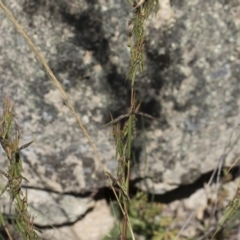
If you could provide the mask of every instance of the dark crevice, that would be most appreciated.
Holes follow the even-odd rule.
[[[31,189],[47,192],[50,194],[52,193],[55,194],[64,195],[62,196],[67,195],[69,195],[81,198],[86,198],[92,196],[92,191],[87,191],[79,193],[71,192],[67,192],[61,193],[63,192],[54,191],[48,188],[33,187],[31,186],[22,185],[23,188],[26,189]]]
[[[163,203],[168,204],[176,200],[179,200],[188,198],[194,193],[198,190],[204,187],[204,184],[208,183],[208,182],[212,176],[213,172],[214,171],[209,171],[196,180],[194,183],[186,185],[181,185],[177,188],[164,194],[148,194],[149,198],[149,201],[152,201],[153,198],[155,202],[159,202]],[[240,176],[240,167],[236,166],[236,167],[232,168],[230,172],[229,171],[229,176],[231,176],[231,181],[235,180],[236,178]],[[136,192],[137,190],[134,184],[140,180],[134,180],[131,184],[131,188],[133,192]],[[224,172],[222,169],[221,174],[221,180],[225,179],[224,178]],[[216,175],[212,183],[216,183],[217,179]],[[228,169],[226,166],[224,169]]]
[[[185,185],[181,185],[177,188],[164,194],[152,194],[148,193],[147,192],[149,201],[159,202],[161,203],[168,204],[174,201],[188,198],[194,193],[198,190],[204,187],[204,184],[208,183],[214,171],[210,171],[204,174],[192,184]],[[230,180],[226,181],[226,182],[230,181],[234,181],[236,178],[240,176],[240,167],[238,166],[237,166],[232,168],[230,172],[229,171]],[[134,197],[139,190],[135,187],[136,183],[143,180],[144,179],[137,179],[133,181],[130,181],[130,191],[129,196]],[[105,192],[105,197],[108,201],[115,200],[114,194],[112,193],[111,189],[104,188],[104,189],[99,190],[101,193],[103,197]],[[224,179],[224,170],[221,171],[221,176],[220,180],[225,183]],[[217,179],[215,175],[213,183],[216,183]],[[228,169],[226,166],[224,169]]]
[[[157,202],[165,204],[168,204],[174,201],[188,198],[195,192],[200,189],[204,187],[204,184],[208,182],[214,172],[212,171],[204,174],[197,180],[194,183],[180,186],[177,188],[164,194],[151,194],[147,193],[149,202]],[[110,187],[104,187],[94,192],[87,192],[82,194],[66,193],[70,195],[77,197],[92,197],[96,201],[104,199],[110,204],[112,201],[116,201],[115,195]],[[70,226],[82,219],[90,212],[95,208],[89,208],[84,214],[78,217],[75,221],[71,222],[67,222],[62,224],[48,226],[44,226],[34,225],[39,229],[51,229],[54,227],[60,228],[66,226]],[[130,189],[129,194],[131,198],[135,196],[139,190],[134,186],[137,182],[143,179],[137,179],[130,182]],[[232,168],[229,174],[232,177],[226,182],[235,180],[236,178],[240,176],[240,167],[238,166]],[[5,215],[5,218],[10,224],[13,223],[13,217]],[[223,181],[225,180],[224,170],[221,171],[220,180]],[[47,189],[40,189],[38,190],[43,190],[49,192],[58,193]],[[218,177],[214,177],[213,183],[216,183]],[[118,192],[119,190],[117,186],[115,186],[115,191]],[[31,189],[37,189],[39,188],[35,188],[25,187]],[[226,166],[224,169],[228,169]]]
[[[34,225],[36,228],[41,230],[42,228],[42,230],[47,229],[53,229],[53,227],[58,228],[58,229],[62,227],[71,226],[75,223],[84,218],[87,214],[91,212],[94,208],[92,208],[94,207],[90,208],[82,215],[74,221],[70,222],[66,222],[62,224],[59,224],[47,226],[41,226],[36,224]]]

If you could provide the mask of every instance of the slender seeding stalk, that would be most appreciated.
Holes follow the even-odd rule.
[[[54,85],[58,90],[61,96],[65,102],[67,106],[75,118],[77,122],[83,133],[87,139],[92,149],[101,168],[105,174],[109,181],[111,187],[122,211],[123,213],[123,210],[116,192],[112,184],[111,178],[113,178],[111,174],[107,172],[105,167],[102,162],[99,154],[92,140],[82,122],[79,116],[76,112],[68,96],[57,79],[52,71],[49,67],[46,61],[37,49],[22,27],[17,21],[11,13],[0,0],[0,7],[5,13],[10,20],[11,20],[15,27],[19,32],[25,40],[32,51],[43,66],[49,76],[50,79]]]
[[[128,196],[129,194],[129,190],[130,172],[130,161],[131,157],[132,141],[132,126],[133,116],[131,113],[128,120],[128,131],[127,148],[127,152],[126,165],[127,167],[126,172],[126,176],[125,180],[126,192]],[[123,232],[124,240],[127,239],[128,220],[128,219],[125,218],[127,217],[124,218],[123,227],[124,231]],[[128,213],[129,207],[129,201],[126,199],[124,202],[124,207],[125,213]],[[134,95],[133,89],[132,87],[131,95],[131,99],[133,99]],[[131,107],[131,108],[135,107],[132,105],[133,103],[133,101],[131,101]]]
[[[131,159],[132,141],[136,134],[135,123],[136,119],[136,115],[139,115],[154,119],[153,117],[145,113],[139,112],[140,104],[136,105],[136,98],[134,89],[134,85],[138,71],[142,72],[144,63],[144,56],[143,52],[145,32],[144,29],[144,24],[154,6],[158,9],[158,0],[153,0],[139,1],[139,3],[129,0],[134,12],[133,18],[129,21],[129,25],[134,24],[129,35],[129,45],[131,54],[129,71],[127,75],[127,80],[129,80],[131,84],[131,102],[129,112],[114,119],[106,125],[113,124],[113,135],[116,147],[116,159],[118,159],[118,179],[114,179],[112,176],[110,177],[119,189],[118,202],[123,215],[123,219],[120,236],[120,240],[127,240],[127,234],[129,229],[133,240],[134,237],[128,215],[130,201],[129,194],[129,188]],[[122,128],[119,122],[127,117],[127,120]]]
[[[111,122],[114,123],[126,117],[128,118],[125,124],[126,128],[124,126],[122,131],[124,148],[128,151],[120,151],[120,159],[124,160],[123,164],[119,163],[121,167],[120,171],[123,172],[123,178],[119,181],[124,183],[120,190],[119,197],[122,202],[124,211],[124,215],[123,219],[121,237],[122,240],[127,240],[127,235],[129,226],[131,226],[128,216],[129,204],[130,204],[129,197],[125,197],[122,191],[124,188],[125,194],[129,195],[129,189],[131,158],[132,145],[132,141],[135,135],[135,128],[136,114],[152,118],[152,117],[146,114],[139,112],[140,105],[136,106],[136,101],[134,89],[134,85],[138,71],[142,72],[144,63],[144,56],[143,52],[145,36],[144,24],[148,17],[153,7],[156,6],[156,11],[158,8],[158,0],[141,0],[137,3],[134,1],[129,1],[133,8],[134,13],[133,18],[129,21],[129,25],[133,23],[132,29],[129,35],[130,36],[129,43],[131,55],[130,60],[130,66],[127,78],[131,83],[131,104],[130,109],[128,114],[124,114]],[[133,233],[131,238],[134,238]],[[124,137],[126,139],[124,142]],[[121,153],[123,154],[121,157]]]
[[[11,201],[14,202],[15,210],[16,217],[15,218],[17,228],[19,232],[25,240],[34,240],[39,239],[34,227],[32,218],[29,214],[27,208],[27,194],[24,195],[21,189],[21,183],[23,179],[26,180],[22,175],[22,161],[20,157],[20,151],[25,148],[29,146],[32,142],[30,142],[20,147],[19,148],[19,143],[20,137],[19,128],[15,120],[14,108],[10,101],[8,97],[6,97],[5,101],[3,114],[0,118],[0,144],[5,152],[7,157],[7,171],[0,170],[0,174],[4,176],[7,180],[7,183],[0,195],[1,196],[7,189],[9,193]],[[4,224],[4,223],[1,219],[1,223]]]
[[[87,139],[92,149],[101,168],[104,172],[107,178],[106,169],[102,162],[99,154],[92,140],[82,122],[79,116],[76,112],[73,105],[70,100],[68,96],[50,68],[47,63],[43,56],[40,53],[34,44],[26,33],[23,28],[17,21],[11,13],[0,0],[0,8],[4,11],[7,16],[12,22],[21,35],[25,40],[32,51],[43,66],[49,77],[54,86],[57,88],[61,96],[65,102],[67,106],[75,118],[77,122],[83,133]]]

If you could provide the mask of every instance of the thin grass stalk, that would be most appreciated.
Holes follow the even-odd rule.
[[[130,174],[131,170],[130,168],[131,164],[132,148],[132,141],[134,137],[135,133],[135,123],[136,119],[135,104],[136,100],[135,96],[134,87],[135,82],[138,71],[143,72],[144,58],[143,53],[145,33],[144,24],[150,13],[154,5],[158,6],[158,1],[154,0],[150,0],[148,1],[139,1],[142,3],[140,4],[130,1],[134,10],[134,14],[133,18],[129,22],[129,24],[133,23],[132,29],[130,33],[129,45],[131,54],[130,55],[130,66],[129,71],[127,75],[127,79],[131,82],[131,98],[130,113],[127,120],[128,127],[127,132],[126,146],[127,148],[126,157],[123,156],[124,161],[125,160],[123,169],[124,171],[124,184],[125,190],[127,195],[129,195],[129,188]],[[131,234],[132,232],[131,224],[128,217],[129,203],[130,205],[129,198],[124,197],[120,199],[122,199],[125,213],[123,220],[122,231],[121,239],[126,240],[127,238],[127,230],[129,227]],[[119,197],[123,196],[123,193],[120,192]],[[124,129],[123,130],[123,134],[125,134]]]
[[[222,228],[225,223],[231,218],[235,215],[240,208],[240,180],[238,186],[238,187],[234,197],[232,200],[225,209],[224,212],[222,219],[221,219],[219,224],[216,230],[213,235],[212,234],[211,240],[213,240],[217,234]]]
[[[158,5],[158,1],[154,0],[150,0],[148,1],[140,1],[137,5],[135,2],[129,1],[133,8],[134,12],[133,18],[129,21],[129,25],[133,23],[132,29],[129,35],[130,59],[130,67],[128,72],[127,77],[131,84],[131,100],[130,109],[128,113],[124,114],[113,120],[108,124],[113,124],[113,135],[115,140],[116,150],[116,157],[118,160],[118,178],[117,182],[119,187],[119,195],[118,199],[120,202],[120,206],[123,206],[123,219],[120,237],[121,240],[127,240],[128,229],[129,229],[132,237],[134,240],[134,237],[130,221],[128,215],[130,201],[129,194],[129,188],[131,159],[132,141],[136,133],[135,125],[136,117],[136,113],[149,117],[150,115],[145,114],[138,112],[140,105],[137,106],[135,105],[136,101],[134,89],[134,85],[138,71],[142,72],[144,63],[143,51],[145,34],[144,25],[145,20],[147,19],[154,5]],[[118,122],[127,116],[127,120],[122,130]]]
[[[76,112],[68,96],[50,68],[47,63],[43,56],[40,53],[26,33],[22,27],[17,21],[11,13],[4,5],[1,0],[0,1],[0,6],[3,10],[7,16],[12,22],[16,29],[18,30],[21,35],[25,40],[30,48],[32,50],[39,61],[43,66],[47,73],[50,79],[53,84],[58,90],[61,96],[69,109],[75,118],[79,126],[83,132],[93,150],[94,153],[97,159],[99,164],[104,172],[106,172],[106,170],[102,162],[99,154],[92,140],[82,122],[80,118]]]
[[[22,27],[17,21],[11,13],[4,5],[1,0],[0,1],[0,6],[9,19],[10,19],[17,30],[25,40],[31,50],[32,50],[39,61],[43,66],[49,77],[54,86],[56,87],[67,106],[75,118],[84,135],[87,139],[93,151],[100,166],[108,180],[111,188],[115,193],[115,190],[112,184],[111,177],[107,172],[105,167],[102,162],[99,154],[91,138],[83,124],[79,116],[76,112],[68,96],[50,68],[47,63],[43,56],[40,53],[26,33]]]
[[[127,164],[126,171],[125,170],[126,174],[124,181],[125,181],[125,187],[127,195],[129,195],[129,190],[130,172],[130,162],[131,156],[132,138],[132,124],[133,116],[130,114],[128,121],[128,132],[127,147],[127,151],[126,166]],[[123,232],[124,240],[127,239],[128,222],[128,218],[124,217],[123,228]],[[129,204],[128,198],[124,197],[126,198],[123,198],[124,203],[124,207],[125,213],[128,213],[129,208],[128,204]],[[133,91],[132,93],[131,92],[133,98]]]
[[[7,235],[9,240],[13,240],[11,235],[6,225],[6,223],[2,213],[1,212],[0,210],[0,224],[3,228]]]

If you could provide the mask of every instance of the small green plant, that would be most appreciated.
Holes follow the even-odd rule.
[[[0,170],[0,174],[6,178],[7,182],[6,186],[2,189],[1,196],[7,190],[10,195],[10,201],[14,203],[15,209],[15,213],[14,220],[16,223],[17,228],[19,232],[25,240],[31,240],[38,239],[38,236],[35,230],[33,223],[33,218],[29,214],[27,208],[28,205],[27,200],[27,194],[28,193],[24,194],[21,189],[21,183],[23,179],[27,181],[27,179],[22,176],[22,161],[20,157],[20,151],[23,149],[28,147],[32,142],[30,142],[20,147],[19,146],[20,135],[19,128],[16,122],[14,112],[14,108],[10,101],[8,97],[5,100],[3,115],[0,119],[0,143],[5,152],[7,156],[7,171]],[[9,235],[9,231],[7,230],[5,221],[1,213],[0,221],[2,226],[5,228],[7,235]],[[8,239],[11,239],[10,235]]]
[[[158,240],[169,239],[174,239],[176,233],[176,230],[169,228],[170,224],[173,219],[166,217],[162,216],[162,204],[152,201],[148,201],[148,197],[146,193],[138,192],[136,196],[132,199],[132,203],[129,209],[129,214],[133,229],[136,233],[143,236],[147,239]]]
[[[131,203],[129,206],[129,211],[128,213],[132,228],[135,234],[138,236],[144,237],[144,239],[151,240],[170,240],[174,239],[178,231],[179,230],[172,227],[171,228],[171,224],[175,218],[163,216],[162,209],[162,204],[154,201],[153,199],[149,200],[147,194],[143,192],[139,192],[131,199]],[[109,234],[102,240],[108,240],[117,239],[121,233],[117,224],[116,224]],[[119,207],[116,203],[112,205],[114,215],[116,219],[121,218]],[[128,232],[127,239],[131,239],[131,236]]]

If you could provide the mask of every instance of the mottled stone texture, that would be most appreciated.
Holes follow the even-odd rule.
[[[141,161],[140,168],[143,176],[147,177],[146,181],[138,184],[142,187],[156,193],[161,193],[180,184],[187,184],[196,180],[201,174],[214,169],[222,158],[227,166],[234,161],[239,154],[239,129],[236,124],[240,121],[238,116],[240,100],[239,95],[239,43],[240,37],[239,30],[240,24],[239,17],[240,1],[180,1],[172,1],[171,6],[174,16],[168,28],[158,29],[158,19],[154,19],[149,24],[146,51],[148,67],[149,87],[155,90],[155,99],[160,105],[159,115],[163,122],[160,124],[153,122],[145,134],[145,141],[146,145],[145,152],[141,151],[140,157]]]
[[[237,127],[240,101],[239,97],[240,37],[240,1],[193,0],[169,1],[160,1],[161,10],[147,22],[146,52],[146,67],[144,72],[137,80],[136,88],[138,100],[142,102],[141,111],[157,117],[160,121],[139,118],[137,123],[138,135],[134,143],[134,157],[132,179],[138,179],[136,185],[143,190],[155,193],[163,193],[180,185],[192,183],[204,173],[214,169],[221,158],[227,166],[239,155],[239,128]],[[103,162],[109,171],[115,175],[117,164],[113,157],[115,153],[111,139],[111,128],[100,128],[110,120],[109,110],[115,118],[128,110],[130,90],[125,80],[129,62],[128,36],[127,23],[132,13],[127,1],[107,0],[70,1],[64,0],[40,0],[36,1],[20,0],[10,0],[5,2],[44,56],[69,95],[99,151]],[[1,99],[7,92],[16,103],[16,111],[24,142],[34,139],[34,143],[27,149],[22,151],[25,173],[30,182],[25,184],[35,188],[48,189],[63,193],[81,193],[95,190],[108,184],[87,141],[56,90],[20,35],[16,31],[4,14],[0,12],[0,89]]]

